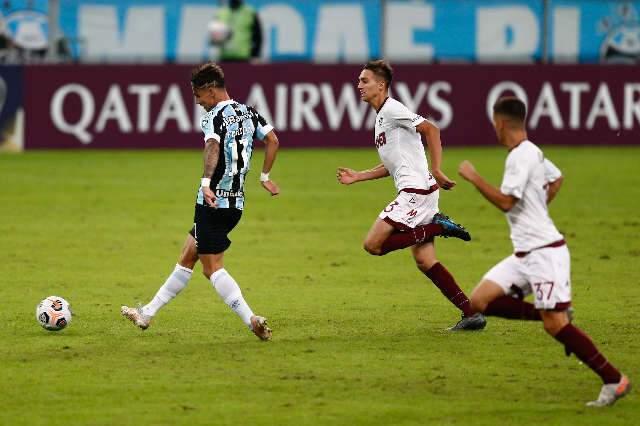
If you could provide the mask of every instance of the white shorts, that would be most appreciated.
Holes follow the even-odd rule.
[[[536,309],[551,310],[565,310],[571,305],[570,256],[567,246],[545,248],[534,250],[523,257],[518,257],[513,254],[503,260],[488,271],[482,279],[496,282],[504,291],[506,295],[520,295],[525,296],[534,293]]]
[[[390,224],[395,228],[402,231],[415,228],[417,226],[430,223],[437,212],[438,214],[438,207],[439,191],[436,190],[428,194],[422,194],[406,192],[403,191],[399,192],[395,200],[388,204],[383,211],[379,214],[379,218]]]

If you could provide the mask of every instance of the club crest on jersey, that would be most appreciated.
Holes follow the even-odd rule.
[[[378,125],[381,126],[383,123],[383,117],[381,117],[383,116],[379,117],[378,121]]]
[[[375,145],[378,149],[386,144],[386,137],[384,132],[382,132],[376,137],[375,141]]]

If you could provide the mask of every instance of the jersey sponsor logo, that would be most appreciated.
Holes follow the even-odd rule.
[[[386,144],[386,137],[384,132],[383,132],[379,134],[375,140],[375,145],[378,149]]]
[[[221,189],[216,189],[215,194],[216,197],[226,198],[235,197],[244,197],[244,192],[241,190],[237,191],[233,191]]]
[[[415,218],[415,217],[417,214],[418,213],[417,210],[413,209],[411,210],[407,213],[407,216],[411,218]]]
[[[253,118],[251,113],[245,113],[245,114],[233,116],[228,116],[223,118],[224,125],[226,126],[246,120]]]

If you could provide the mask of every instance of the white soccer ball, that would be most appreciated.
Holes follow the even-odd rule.
[[[219,45],[223,44],[232,37],[232,31],[230,27],[225,23],[219,20],[211,20],[208,25],[209,38],[211,42],[215,45]]]
[[[52,331],[57,331],[63,329],[71,322],[72,314],[69,303],[63,298],[56,296],[49,296],[39,303],[36,308],[36,319],[41,326],[47,330]]]

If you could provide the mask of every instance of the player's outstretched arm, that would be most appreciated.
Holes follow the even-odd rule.
[[[275,161],[279,145],[278,138],[273,130],[266,135],[264,140],[265,144],[265,154],[262,172],[260,179],[262,187],[266,190],[273,196],[278,195],[280,191],[276,183],[269,178],[269,174]]]
[[[463,178],[472,183],[481,194],[489,201],[504,212],[510,211],[517,202],[518,199],[510,195],[503,194],[499,188],[495,187],[484,180],[476,171],[473,165],[469,161],[465,160],[459,166],[458,172]]]
[[[383,164],[379,164],[371,169],[363,171],[356,171],[352,169],[343,167],[338,167],[336,174],[337,179],[339,183],[347,185],[357,182],[382,178],[390,175],[388,171]]]
[[[219,143],[216,139],[212,138],[206,141],[203,154],[204,168],[202,184],[202,190],[205,201],[210,207],[216,207],[216,199],[215,195],[209,186],[210,180],[213,174],[219,158]]]
[[[429,154],[429,162],[432,174],[440,187],[446,190],[450,190],[456,185],[455,181],[447,177],[441,170],[442,154],[442,149],[439,128],[433,123],[427,120],[425,120],[416,127],[416,131],[420,134],[422,138],[426,143]]]

